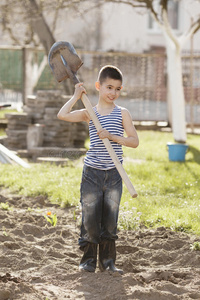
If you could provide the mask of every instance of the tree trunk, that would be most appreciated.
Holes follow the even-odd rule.
[[[23,50],[23,104],[26,105],[26,102],[27,96],[33,93],[32,80],[32,51],[30,48],[24,47]]]
[[[169,88],[169,84],[168,75],[167,76],[167,109],[168,123],[168,127],[169,125],[172,129],[172,103],[171,96]]]
[[[186,130],[185,109],[185,105],[184,92],[182,80],[182,71],[181,56],[180,47],[178,48],[172,43],[167,43],[167,65],[168,81],[169,109],[172,113],[171,119],[172,121],[172,127],[174,139],[176,142],[185,143],[187,138],[186,135]]]
[[[34,57],[35,51],[33,48],[28,47],[24,47],[23,50],[23,103],[25,106],[26,102],[27,96],[33,94],[33,91],[45,67],[47,62],[46,55],[44,56],[42,61],[38,67],[38,61],[34,61]]]
[[[51,47],[55,42],[55,40],[51,31],[49,28],[48,24],[46,22],[44,17],[40,11],[36,2],[36,0],[29,0],[29,4],[28,11],[32,27],[34,31],[38,36],[44,48],[47,56]]]
[[[29,0],[24,2],[26,3],[25,7],[26,11],[30,20],[33,30],[38,36],[40,41],[44,48],[47,56],[52,46],[55,42],[55,39],[43,15],[39,10],[38,4],[37,4],[36,0]],[[72,94],[73,90],[71,82],[68,80],[69,81],[64,81],[63,84],[64,89],[67,94]]]

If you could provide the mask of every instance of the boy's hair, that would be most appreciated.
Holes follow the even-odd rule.
[[[107,65],[103,67],[102,67],[100,71],[99,72],[98,79],[96,80],[100,82],[101,85],[105,80],[107,79],[105,78],[112,78],[110,79],[120,80],[121,82],[123,81],[123,77],[122,72],[116,67],[111,65]]]

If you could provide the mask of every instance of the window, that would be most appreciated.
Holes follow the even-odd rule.
[[[179,28],[179,2],[178,2],[174,0],[169,0],[168,5],[168,18],[169,22],[174,30],[178,30]],[[157,23],[153,18],[149,12],[148,19],[148,28],[149,30],[157,32],[160,31],[159,25]],[[159,2],[160,1],[156,1],[154,5],[155,10],[158,12],[160,11]]]
[[[170,1],[169,0],[168,7],[168,15],[169,23],[171,24],[172,28],[177,30],[178,28],[179,30],[179,17],[178,19],[179,11],[179,7],[178,2]]]

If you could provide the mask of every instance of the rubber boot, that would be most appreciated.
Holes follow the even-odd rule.
[[[117,272],[122,275],[123,274],[123,270],[121,270],[115,267],[116,253],[116,251],[115,240],[103,240],[99,245],[99,267],[100,271],[104,271],[107,270],[113,272]]]
[[[84,253],[79,266],[79,270],[81,270],[91,272],[95,272],[97,260],[97,244],[87,242],[89,243],[85,246],[80,248]]]

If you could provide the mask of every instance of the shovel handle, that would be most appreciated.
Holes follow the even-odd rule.
[[[132,197],[135,198],[137,197],[137,193],[128,176],[119,160],[119,159],[114,150],[108,138],[106,138],[102,140],[105,146],[115,165],[127,188]],[[102,130],[102,127],[97,117],[87,96],[83,92],[81,99],[91,118],[98,132],[101,128]]]

